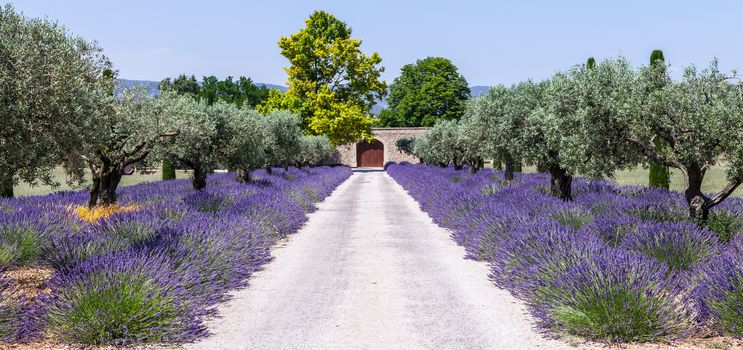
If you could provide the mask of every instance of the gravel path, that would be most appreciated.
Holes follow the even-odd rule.
[[[505,291],[496,288],[488,279],[489,270],[486,264],[464,259],[465,251],[450,239],[447,231],[435,225],[403,188],[384,172],[357,172],[322,203],[302,230],[273,252],[275,259],[252,278],[250,287],[236,292],[233,299],[220,307],[220,317],[210,322],[209,327],[214,334],[198,343],[185,345],[190,349],[557,349],[572,348],[561,342],[544,339],[535,331],[523,305]]]

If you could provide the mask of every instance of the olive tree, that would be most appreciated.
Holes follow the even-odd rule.
[[[684,194],[689,207],[690,217],[703,222],[707,220],[710,210],[723,201],[743,182],[743,86],[731,80],[734,76],[720,72],[716,58],[707,68],[701,71],[692,65],[685,69],[682,81],[658,87],[651,67],[644,67],[639,75],[633,97],[638,101],[631,113],[627,113],[626,124],[622,137],[635,147],[647,162],[653,162],[678,169],[683,173],[686,187]],[[709,195],[702,192],[701,187],[708,169],[718,164],[726,165],[728,183],[717,192]]]
[[[289,111],[285,110],[274,110],[261,118],[262,124],[266,131],[266,169],[270,174],[272,166],[280,166],[286,168],[295,162],[297,156],[300,152],[301,145],[300,140],[303,135],[300,116]]]
[[[295,163],[298,168],[306,166],[314,166],[321,165],[326,160],[330,158],[335,150],[327,136],[321,135],[304,135],[299,140],[300,145],[298,154],[297,154]]]
[[[114,204],[117,200],[116,191],[125,168],[138,163],[146,166],[150,155],[166,138],[177,136],[184,126],[183,111],[188,109],[191,102],[189,98],[169,93],[165,93],[157,97],[150,97],[143,89],[135,88],[123,92],[106,112],[86,120],[86,127],[79,130],[84,141],[74,148],[66,166],[77,177],[83,177],[82,167],[87,166],[91,173],[92,183],[89,189],[90,193],[89,207]]]
[[[473,127],[466,121],[445,120],[438,123],[422,136],[415,139],[413,143],[413,153],[420,158],[422,162],[430,164],[437,164],[441,166],[446,166],[450,164],[457,170],[462,169],[464,165],[469,165],[472,171],[478,171],[481,167],[482,159],[480,146],[477,141],[469,136]]]
[[[26,18],[9,4],[0,8],[0,109],[3,125],[0,129],[0,196],[13,196],[13,183],[21,180],[34,184],[40,182],[52,185],[58,185],[51,177],[52,170],[71,154],[74,148],[83,142],[81,130],[88,128],[88,119],[98,116],[113,99],[107,92],[113,89],[111,62],[102,54],[102,49],[94,43],[72,35],[63,26],[46,20]]]
[[[639,161],[636,153],[623,138],[625,113],[628,107],[636,103],[632,93],[636,75],[632,67],[623,58],[613,60],[605,60],[589,68],[585,65],[576,66],[565,72],[558,73],[545,84],[544,96],[541,105],[532,113],[527,116],[519,141],[522,153],[528,161],[545,166],[551,175],[550,186],[552,194],[564,200],[572,200],[572,180],[575,173],[594,178],[612,177],[616,170],[635,164]]]
[[[232,169],[236,170],[236,181],[245,183],[251,181],[250,172],[263,166],[267,163],[266,152],[268,137],[268,133],[262,120],[263,117],[254,110],[250,109],[238,109],[230,105],[223,105],[224,109],[222,110],[225,121],[225,132],[223,136],[225,145],[220,153],[221,158],[225,165]]]
[[[471,126],[468,133],[470,139],[481,146],[481,152],[486,156],[505,161],[505,178],[509,180],[513,179],[513,174],[517,164],[520,164],[521,156],[520,145],[517,141],[527,116],[535,110],[539,103],[541,95],[540,85],[527,81],[509,88],[498,86],[491,88],[487,94],[471,101],[465,114],[465,119]]]
[[[229,114],[237,114],[237,107],[220,101],[212,105],[193,99],[189,102],[183,101],[183,107],[178,117],[180,130],[180,134],[176,137],[169,140],[164,145],[161,158],[174,160],[180,166],[192,170],[192,184],[195,189],[200,190],[206,187],[206,180],[207,174],[213,172],[220,164],[229,133],[227,123]]]

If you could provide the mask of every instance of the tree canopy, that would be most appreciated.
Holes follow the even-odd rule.
[[[429,57],[412,64],[405,65],[401,70],[401,74],[390,86],[390,93],[387,101],[389,107],[380,114],[380,125],[391,127],[430,127],[440,120],[458,120],[463,114],[466,107],[466,102],[470,96],[470,90],[467,82],[450,60],[442,57]]]
[[[253,83],[252,79],[241,76],[236,80],[231,76],[221,80],[214,76],[204,76],[200,84],[193,75],[189,77],[184,74],[182,74],[173,79],[167,78],[161,81],[158,86],[161,91],[168,90],[173,90],[180,94],[187,94],[210,105],[220,101],[227,103],[234,104],[239,108],[245,106],[253,108],[268,98],[269,90],[266,86],[258,86]]]
[[[63,26],[46,20],[25,18],[10,5],[0,8],[0,104],[3,126],[0,130],[0,195],[13,196],[12,185],[20,179],[33,184],[38,183],[55,184],[50,173],[80,142],[80,130],[88,127],[85,121],[100,114],[102,109],[111,102],[112,96],[106,92],[113,90],[112,66],[100,47],[93,43],[72,35]]]
[[[289,60],[290,66],[285,69],[289,76],[288,81],[289,90],[283,94],[276,90],[271,91],[268,100],[258,107],[263,114],[273,110],[291,110],[301,116],[303,129],[308,134],[327,135],[332,143],[339,144],[372,138],[371,129],[374,121],[369,112],[374,103],[385,95],[387,86],[379,77],[385,68],[379,66],[382,58],[375,52],[368,56],[360,50],[361,40],[351,38],[352,30],[348,25],[327,12],[315,10],[306,21],[306,27],[288,37],[282,37],[278,44],[281,49],[281,54]]]

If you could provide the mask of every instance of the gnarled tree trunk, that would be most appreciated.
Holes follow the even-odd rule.
[[[508,153],[506,153],[503,158],[504,158],[505,166],[504,178],[509,181],[513,180],[514,176],[514,162],[512,156]]]
[[[89,191],[90,197],[88,205],[89,207],[100,206],[106,206],[114,204],[117,202],[117,197],[116,192],[122,176],[120,167],[107,165],[93,172],[93,183]]]
[[[10,198],[14,197],[14,191],[13,174],[4,172],[0,174],[0,197]]]
[[[192,164],[193,173],[192,184],[194,189],[199,190],[203,190],[206,186],[207,173],[203,167],[200,161],[194,161]]]
[[[549,169],[551,176],[551,193],[555,196],[565,201],[572,201],[572,176],[568,174],[566,170],[556,165],[552,165]]]
[[[251,180],[250,171],[249,171],[245,169],[237,169],[236,172],[236,181],[242,183],[247,183],[251,182]]]

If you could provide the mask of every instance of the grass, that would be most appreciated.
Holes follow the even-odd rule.
[[[41,185],[33,186],[25,182],[21,182],[14,187],[14,192],[15,196],[39,195],[44,195],[58,191],[65,190],[76,190],[84,187],[79,187],[71,186],[66,183],[66,177],[62,167],[57,167],[53,172],[52,178],[61,184],[59,187],[54,188],[47,185]],[[136,173],[132,175],[124,175],[121,180],[120,186],[126,186],[146,182],[160,181],[162,177],[160,168],[152,174],[144,174]],[[190,174],[185,171],[179,169],[176,173],[176,178],[189,178]],[[87,184],[90,185],[90,177],[86,171],[86,176]]]
[[[640,185],[647,186],[648,182],[649,170],[641,167],[637,167],[632,169],[619,171],[615,174],[614,180],[621,185]],[[723,188],[727,183],[725,172],[725,167],[720,166],[716,166],[708,170],[702,187],[703,191],[710,193],[716,192]],[[685,189],[684,184],[684,179],[682,173],[677,169],[671,169],[670,189],[676,191],[682,191]],[[523,171],[527,173],[531,173],[536,172],[536,167],[532,166],[524,166]],[[737,189],[732,196],[743,197],[743,186]]]

